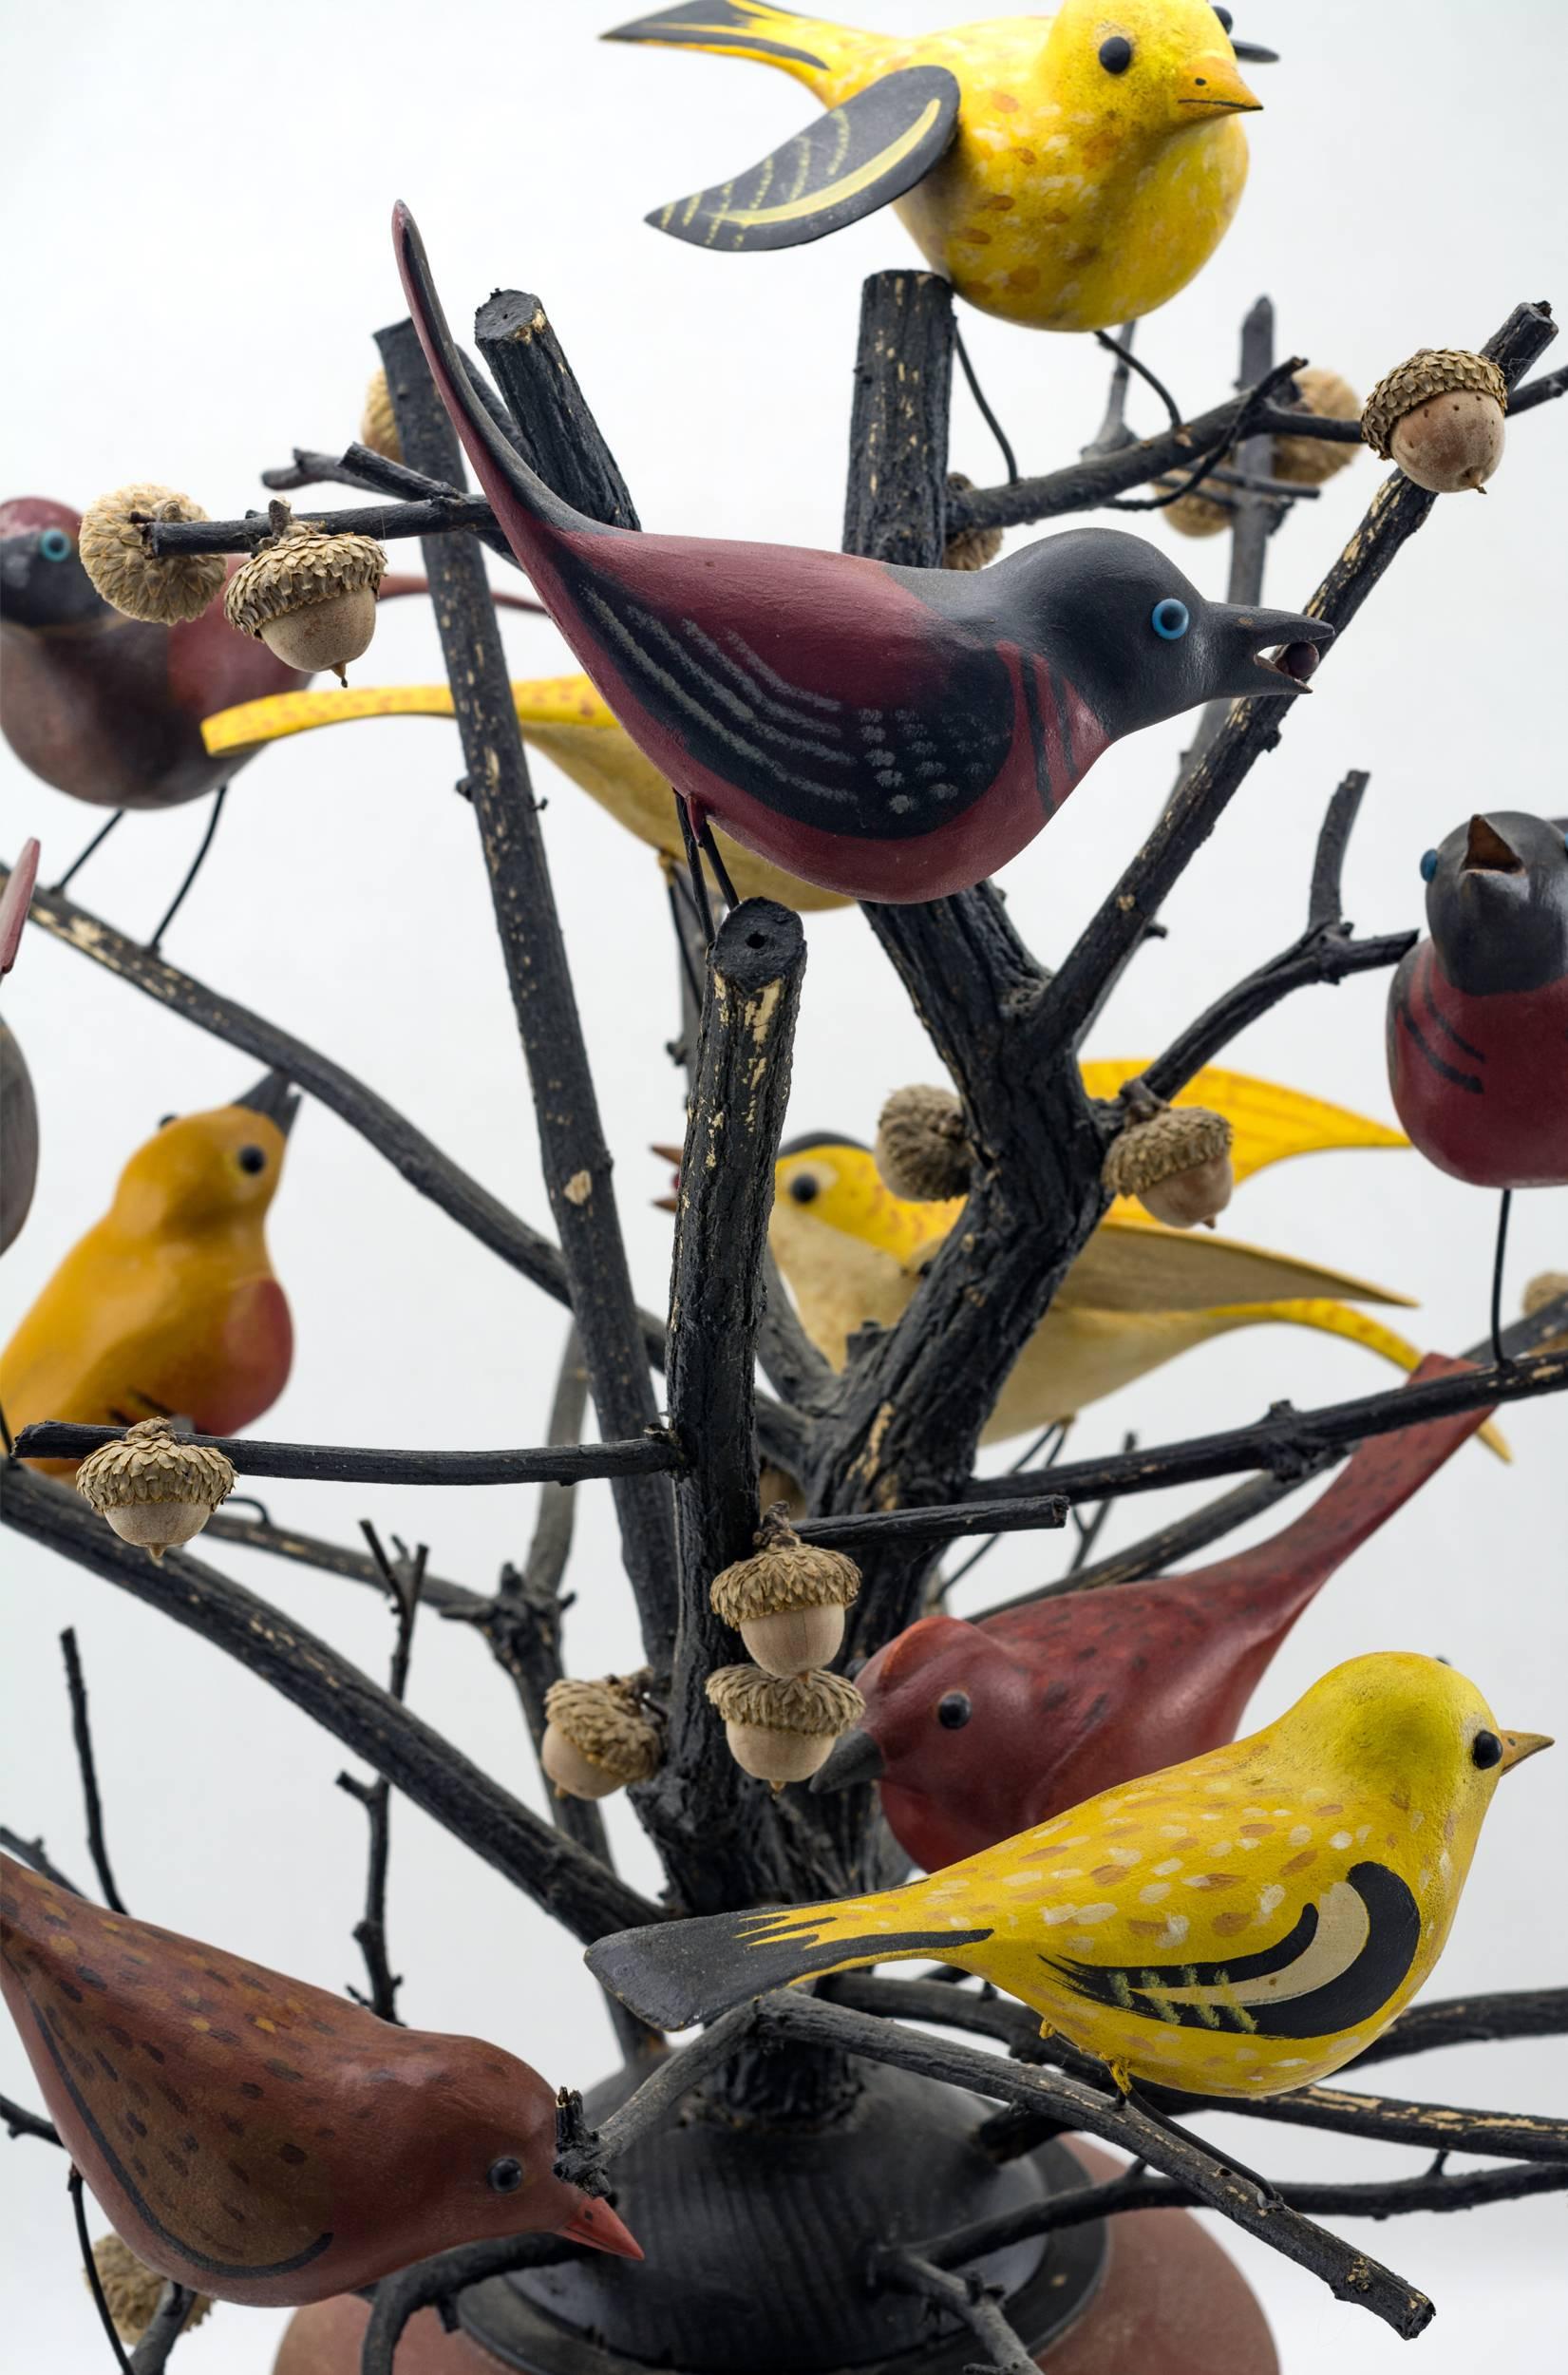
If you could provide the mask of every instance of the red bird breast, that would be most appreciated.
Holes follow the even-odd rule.
[[[1391,1094],[1401,1124],[1422,1153],[1439,1168],[1472,1185],[1500,1188],[1568,1185],[1568,973],[1538,989],[1468,998],[1447,981],[1434,944],[1427,939],[1403,960],[1392,984],[1388,1014],[1388,1059]]]

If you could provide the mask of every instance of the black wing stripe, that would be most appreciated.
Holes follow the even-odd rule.
[[[1426,1016],[1441,1034],[1463,1053],[1482,1065],[1486,1061],[1485,1054],[1464,1038],[1441,1013],[1434,999],[1431,985],[1431,966],[1429,962],[1419,970],[1418,977]]]
[[[1408,1034],[1416,1049],[1431,1070],[1447,1082],[1469,1093],[1483,1093],[1483,1084],[1478,1075],[1456,1069],[1439,1056],[1430,1045],[1415,1020],[1407,995],[1400,998],[1396,1010],[1398,1021]]]

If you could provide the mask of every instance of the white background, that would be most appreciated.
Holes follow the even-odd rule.
[[[172,482],[224,517],[256,501],[259,467],[354,433],[373,328],[402,313],[386,221],[396,194],[413,204],[456,322],[501,282],[541,292],[651,527],[837,543],[860,279],[912,254],[892,216],[792,256],[720,259],[642,228],[646,207],[752,161],[809,115],[805,93],[746,64],[594,46],[615,1],[104,6],[15,11],[9,30],[7,491],[85,502],[127,479]],[[1544,1],[1254,4],[1237,28],[1288,53],[1259,70],[1252,188],[1218,257],[1142,340],[1189,412],[1231,386],[1240,315],[1262,289],[1276,298],[1281,343],[1369,385],[1420,344],[1479,345],[1520,299],[1568,298],[1560,209],[1561,11]],[[1568,809],[1559,742],[1567,406],[1521,420],[1487,501],[1447,499],[1372,600],[1170,902],[1171,936],[1135,964],[1091,1053],[1142,1055],[1300,927],[1314,830],[1347,766],[1373,776],[1345,889],[1363,929],[1417,922],[1420,853],[1478,805]],[[283,745],[246,770],[169,957],[357,1070],[520,1211],[546,1224],[532,1121],[453,728],[368,724]],[[335,1787],[337,1745],[199,1641],[70,1567],[8,1535],[5,1819],[85,1869],[56,1632],[81,1630],[119,1880],[132,1910],[331,1987],[355,1977],[364,1816]],[[415,1195],[337,1121],[305,1106],[271,1226],[298,1334],[295,1374],[266,1433],[356,1443],[515,1444],[540,1436],[563,1317]],[[1469,1447],[1306,1616],[1257,1694],[1261,1722],[1337,1659],[1382,1646],[1441,1651],[1476,1676],[1505,1723],[1566,1729],[1562,1405],[1508,1413],[1512,1469]],[[5,997],[37,1080],[45,1148],[37,1206],[0,1279],[8,1333],[164,1112],[226,1102],[257,1069],[34,933]],[[661,1300],[670,1246],[649,1140],[680,1136],[672,954],[652,859],[545,767],[548,842],[642,1300]],[[420,1814],[397,1804],[390,1918],[410,2021],[488,2034],[575,2082],[607,2066],[608,2036],[569,1939]],[[1399,1153],[1331,1156],[1275,1169],[1241,1191],[1235,1233],[1367,1273],[1421,1298],[1421,1340],[1456,1351],[1483,1333],[1495,1204]],[[1417,2362],[1433,2375],[1525,2349],[1563,2309],[1561,2199],[1351,2232],[1439,2301]],[[935,1067],[892,975],[856,914],[814,918],[791,1124],[868,1135],[882,1095]],[[1568,1755],[1559,1752],[1502,1790],[1435,1992],[1560,1983]],[[1084,1420],[1080,1454],[1249,1420],[1281,1394],[1310,1405],[1389,1381],[1356,1347],[1262,1329],[1198,1353]],[[1020,928],[1054,961],[1160,808],[1184,735],[1181,721],[1118,747],[1006,880]],[[105,2353],[76,2273],[59,2158],[27,2141],[0,2148],[13,2366],[101,2375]],[[274,1514],[351,1540],[360,1515],[430,1544],[433,1568],[482,1586],[528,1537],[530,1492],[377,1492],[279,1484]],[[1067,462],[1098,422],[1105,371],[1093,347],[967,316],[970,348],[1029,469]],[[1232,1051],[1237,1064],[1387,1118],[1381,976],[1284,1004]],[[425,1622],[411,1701],[532,1804],[543,1803],[510,1694],[472,1635]],[[1288,2374],[1392,2366],[1401,2347],[1385,2329],[1231,2233],[1275,2323]],[[1471,2048],[1379,2070],[1370,2081],[1465,2103],[1568,2112],[1568,2058],[1556,2043]],[[85,903],[133,932],[152,928],[201,833],[201,809],[132,818],[76,886]],[[589,1487],[580,1512],[569,1654],[587,1675],[636,1659],[604,1488]],[[389,1628],[355,1587],[224,1548],[216,1560],[381,1673]],[[1269,594],[1298,605],[1355,523],[1379,466],[1364,457],[1275,540]],[[1251,2124],[1237,2146],[1285,2177],[1402,2174],[1418,2156]],[[52,880],[101,818],[27,776],[5,752],[3,849],[36,830]],[[429,680],[441,672],[429,612],[408,601],[387,613],[357,682]],[[180,2366],[257,2375],[282,2317],[227,2309],[182,2349]],[[1568,1196],[1518,1201],[1508,1286],[1568,1262]],[[975,1577],[973,1608],[1053,1572],[1059,1548],[1016,1536]],[[547,623],[506,618],[516,674],[569,666]],[[995,450],[960,390],[953,463],[990,483]],[[860,0],[877,24],[942,24],[939,0]],[[654,1886],[653,1861],[623,1808],[611,1814],[629,1877]],[[1184,568],[1219,594],[1225,548],[1168,541]],[[32,2101],[37,2091],[9,2029],[0,2039],[0,2084]],[[1179,1507],[1174,1496],[1114,1516],[1113,1546]]]

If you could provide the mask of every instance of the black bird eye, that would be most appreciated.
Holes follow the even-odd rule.
[[[51,527],[44,530],[39,539],[38,551],[43,560],[54,562],[62,561],[69,556],[71,548],[69,537],[60,527]]]
[[[179,1117],[175,1112],[169,1112],[161,1117],[158,1126],[160,1131]]]
[[[487,2180],[490,2190],[501,2195],[514,2194],[524,2182],[524,2168],[516,2157],[508,2156],[499,2158],[491,2164],[487,2174]]]
[[[1472,1742],[1472,1761],[1478,1769],[1487,1770],[1501,1763],[1503,1753],[1502,1742],[1496,1734],[1488,1730],[1481,1730]]]
[[[962,1728],[970,1721],[973,1711],[969,1695],[962,1691],[953,1691],[944,1695],[938,1702],[936,1710],[937,1720],[943,1728],[954,1730]]]
[[[1223,7],[1215,7],[1215,12],[1224,31],[1229,35],[1233,28],[1234,19],[1231,11]]]
[[[816,1199],[820,1191],[820,1181],[808,1172],[798,1175],[790,1181],[788,1192],[793,1200],[802,1205],[808,1204]]]
[[[263,1149],[253,1144],[247,1144],[238,1150],[237,1161],[241,1170],[251,1174],[257,1174],[266,1168],[267,1157]]]
[[[1100,47],[1098,53],[1099,62],[1104,69],[1113,75],[1120,75],[1125,72],[1132,63],[1134,53],[1132,43],[1123,35],[1108,37]]]

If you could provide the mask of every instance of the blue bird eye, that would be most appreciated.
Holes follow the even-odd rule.
[[[1157,635],[1163,639],[1175,641],[1184,636],[1190,626],[1190,615],[1185,604],[1176,598],[1166,598],[1156,605],[1151,615],[1151,623]]]
[[[44,560],[57,563],[68,557],[71,548],[69,537],[58,527],[51,527],[45,530],[39,538],[38,551]]]
[[[1428,883],[1434,879],[1438,866],[1438,852],[1434,849],[1428,849],[1423,855],[1420,862],[1420,873],[1423,881]]]

